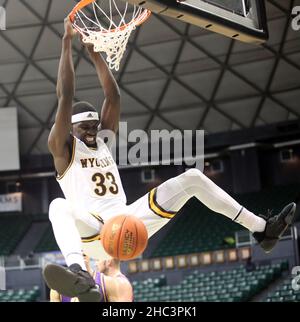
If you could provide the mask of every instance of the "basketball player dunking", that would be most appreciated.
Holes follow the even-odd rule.
[[[150,237],[168,223],[190,198],[195,197],[212,210],[221,214],[244,226],[252,232],[254,237],[266,252],[271,251],[284,232],[292,222],[296,207],[294,203],[289,204],[278,214],[272,217],[254,214],[242,206],[197,169],[191,169],[180,175],[167,181],[130,205],[126,205],[126,199],[116,164],[111,155],[109,148],[97,134],[99,129],[108,129],[117,133],[120,113],[120,95],[118,86],[112,74],[100,54],[94,53],[92,48],[87,46],[88,53],[95,66],[105,97],[100,118],[95,108],[85,101],[73,104],[75,76],[72,55],[72,40],[74,33],[71,23],[65,19],[65,32],[62,42],[62,52],[59,66],[57,87],[58,107],[55,122],[49,136],[49,149],[53,157],[58,180],[66,199],[60,198],[51,201],[49,215],[57,242],[69,268],[60,275],[61,269],[53,267],[43,274],[49,286],[64,295],[78,296],[79,300],[96,301],[100,299],[100,293],[93,279],[87,271],[82,254],[82,248],[90,257],[101,258],[105,253],[101,252],[100,233],[103,222],[114,216],[126,213],[134,215],[143,221]],[[82,247],[82,237],[84,242]]]

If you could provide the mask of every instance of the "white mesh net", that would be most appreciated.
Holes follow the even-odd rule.
[[[107,56],[106,60],[107,60],[110,69],[118,70],[128,42],[131,33],[135,28],[149,17],[150,11],[138,6],[128,4],[128,3],[119,1],[118,5],[115,0],[104,0],[93,2],[82,10],[79,10],[76,14],[73,26],[82,36],[82,41],[86,43],[90,43],[94,45],[94,52],[105,52]]]

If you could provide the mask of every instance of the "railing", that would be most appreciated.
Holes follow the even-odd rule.
[[[235,236],[236,246],[237,248],[241,247],[250,246],[257,244],[257,242],[253,237],[251,232],[247,230],[241,230],[243,231],[239,231],[235,232]],[[292,239],[292,240],[296,239],[297,241],[297,231],[296,227],[293,226],[289,228],[281,238],[280,241],[284,240],[288,240]]]
[[[41,267],[41,259],[40,255],[35,255],[29,258],[23,258],[22,256],[18,255],[11,255],[9,256],[1,256],[0,259],[0,267],[5,267],[6,272],[7,271],[12,270],[20,270],[32,268],[36,268]]]

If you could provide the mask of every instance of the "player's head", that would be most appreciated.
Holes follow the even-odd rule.
[[[96,137],[98,129],[99,123],[100,125],[99,115],[96,110],[92,105],[87,102],[82,101],[76,103],[73,105],[72,124],[72,134],[82,141],[88,146],[95,146],[96,142]]]
[[[118,271],[120,268],[120,261],[117,259],[110,258],[112,259],[100,260],[97,263],[97,265],[98,271],[104,274],[109,274],[110,271],[113,270],[117,269]]]

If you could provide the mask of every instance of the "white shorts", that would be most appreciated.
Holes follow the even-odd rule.
[[[145,224],[148,234],[148,239],[157,232],[173,218],[177,213],[173,211],[167,211],[160,206],[157,202],[156,197],[157,187],[145,195],[130,205],[124,205],[114,206],[109,213],[101,213],[101,209],[95,213],[87,213],[76,216],[76,225],[82,239],[82,246],[85,253],[92,258],[97,259],[103,259],[110,258],[104,250],[100,241],[101,237],[100,234],[103,223],[113,217],[122,214],[127,214],[135,216],[141,220]]]

